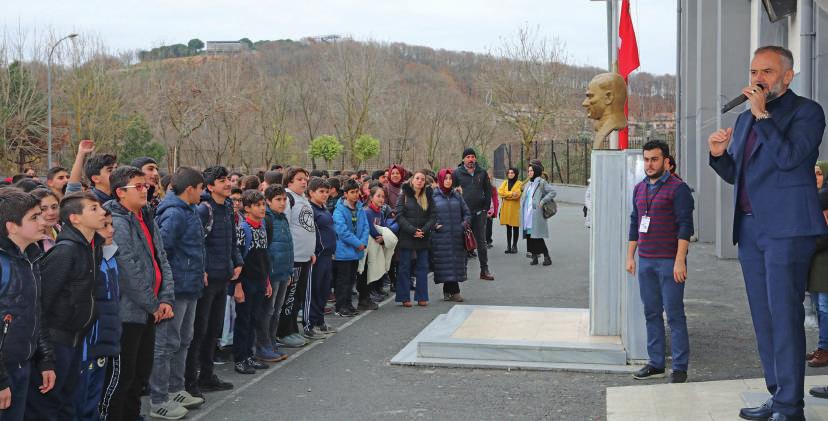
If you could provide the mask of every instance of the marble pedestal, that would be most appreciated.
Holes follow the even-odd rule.
[[[596,150],[592,152],[591,168],[592,208],[593,221],[590,233],[590,320],[589,331],[591,335],[617,335],[621,337],[629,361],[647,359],[645,321],[636,277],[626,272],[625,267],[633,188],[645,176],[641,151]]]

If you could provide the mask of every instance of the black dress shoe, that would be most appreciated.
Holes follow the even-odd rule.
[[[769,421],[804,421],[806,417],[802,416],[790,416],[779,413],[773,413],[773,414],[769,419]]]
[[[750,420],[761,421],[765,421],[769,419],[773,415],[772,406],[772,399],[768,399],[760,406],[756,407],[742,408],[739,414],[740,418]]]
[[[828,386],[819,386],[815,387],[812,387],[809,391],[810,395],[811,395],[818,398],[828,399]]]

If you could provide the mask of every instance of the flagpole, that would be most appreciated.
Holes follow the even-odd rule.
[[[610,72],[618,72],[619,29],[618,0],[607,0],[608,14],[610,21],[608,26],[609,40],[609,59],[608,68]],[[612,131],[609,136],[609,148],[614,150],[619,148],[619,136],[618,131]]]

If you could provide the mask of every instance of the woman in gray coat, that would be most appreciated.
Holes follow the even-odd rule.
[[[551,259],[545,241],[548,236],[548,227],[547,220],[543,217],[542,206],[555,198],[556,193],[548,182],[542,178],[543,166],[536,164],[531,164],[527,172],[530,181],[524,186],[524,193],[521,198],[520,219],[520,229],[527,241],[527,249],[532,258],[531,265],[537,265],[539,257],[542,253],[544,257],[543,266],[551,266]]]

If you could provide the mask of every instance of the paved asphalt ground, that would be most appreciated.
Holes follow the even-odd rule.
[[[376,420],[392,419],[499,420],[505,419],[598,420],[606,418],[606,387],[638,384],[629,375],[585,373],[403,367],[390,365],[389,360],[438,315],[448,311],[452,305],[443,301],[440,287],[430,284],[430,306],[405,309],[388,300],[378,311],[368,312],[355,319],[328,317],[328,322],[342,330],[329,339],[292,352],[290,359],[256,375],[240,375],[233,372],[231,363],[217,367],[218,375],[236,384],[234,391],[208,394],[206,404],[188,415],[187,419],[220,420]],[[691,247],[688,285],[685,299],[691,342],[690,381],[702,381],[762,377],[740,271],[736,261],[715,259],[711,245],[695,243]],[[559,213],[550,222],[552,267],[529,266],[523,241],[518,255],[504,255],[505,232],[495,223],[495,247],[489,251],[491,268],[497,278],[495,282],[478,281],[478,261],[469,261],[470,280],[460,285],[467,304],[561,307],[588,307],[588,238],[579,206],[562,205]],[[809,331],[809,350],[816,342],[816,331]],[[808,369],[808,374],[825,374],[826,370]]]

